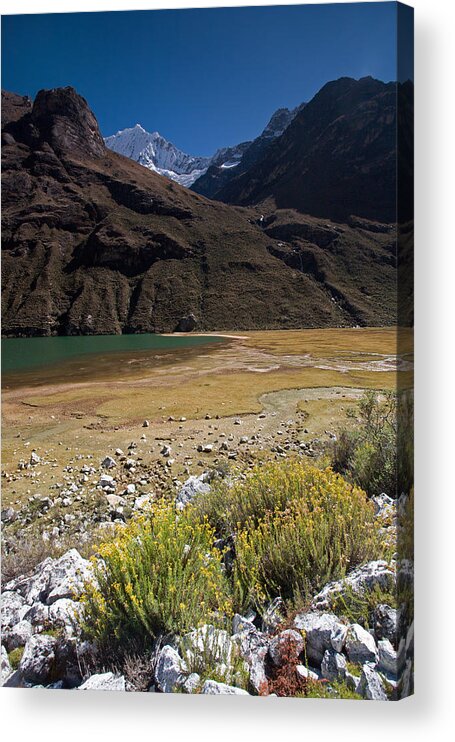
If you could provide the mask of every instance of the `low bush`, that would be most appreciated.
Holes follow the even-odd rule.
[[[233,483],[222,481],[215,482],[209,493],[198,496],[191,508],[193,518],[198,522],[206,519],[215,530],[219,537],[228,537],[251,521],[258,522],[264,517],[266,513],[285,508],[287,502],[297,496],[301,490],[302,484],[294,472],[281,466],[279,472],[277,467],[266,465],[251,472],[245,481],[240,481]]]
[[[84,628],[87,636],[95,640],[104,656],[142,653],[153,645],[154,639],[163,634],[181,633],[207,622],[215,623],[231,613],[231,602],[226,578],[222,569],[219,550],[213,547],[214,532],[206,522],[194,524],[189,522],[185,516],[176,517],[174,507],[163,501],[154,505],[150,513],[127,526],[116,540],[99,548],[102,559],[95,568],[96,584],[88,584],[84,600]]]
[[[397,486],[400,491],[404,487],[408,486],[404,469],[402,467],[402,481],[398,481],[397,443],[398,419],[397,398],[395,392],[384,392],[379,394],[369,389],[359,402],[360,424],[353,430],[342,430],[334,446],[331,463],[335,471],[346,476],[372,496],[384,492],[396,498]]]
[[[25,649],[24,645],[23,647],[18,647],[14,649],[9,653],[8,658],[12,669],[17,671]]]
[[[385,604],[395,608],[397,607],[397,593],[393,590],[383,590],[377,585],[371,590],[366,590],[363,592],[356,592],[350,586],[346,585],[345,590],[341,593],[333,598],[330,605],[330,610],[337,615],[345,618],[351,623],[357,623],[367,629],[373,629],[373,614],[376,607],[381,604]]]
[[[252,605],[258,607],[278,594],[284,599],[298,604],[304,602],[331,580],[343,577],[347,571],[359,564],[381,555],[383,549],[378,526],[375,521],[373,507],[362,490],[349,484],[330,469],[320,470],[295,461],[284,464],[269,464],[245,483],[245,493],[257,492],[255,485],[259,478],[262,493],[264,483],[270,482],[269,500],[282,506],[262,511],[261,517],[250,516],[241,524],[235,540],[235,559],[233,573],[235,607],[240,613]]]
[[[354,700],[362,700],[362,697],[350,688],[345,681],[340,680],[336,681],[332,681],[329,683],[324,683],[316,681],[308,681],[304,694],[297,694],[299,697],[316,698]]]

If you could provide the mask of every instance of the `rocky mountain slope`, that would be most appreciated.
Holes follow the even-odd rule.
[[[39,92],[34,102],[6,92],[2,97],[2,203],[3,334],[10,335],[87,334],[134,332],[162,332],[180,329],[218,330],[391,324],[395,322],[395,237],[393,227],[356,218],[343,226],[288,210],[241,208],[210,201],[106,148],[95,118],[85,101],[72,87]]]
[[[296,115],[305,105],[304,103],[292,110],[281,108],[276,111],[261,134],[251,142],[242,143],[236,147],[236,157],[225,161],[223,157],[224,150],[219,150],[213,157],[207,170],[196,179],[191,188],[202,195],[212,198],[218,198],[217,194],[234,178],[245,172],[264,156],[274,140],[281,136]]]
[[[386,83],[367,77],[359,80],[344,78],[327,83],[305,107],[299,111],[291,123],[261,158],[243,172],[236,173],[222,188],[211,194],[215,198],[225,202],[247,205],[258,204],[270,198],[275,208],[291,208],[317,216],[346,221],[351,214],[384,222],[396,222],[396,177],[397,83]],[[401,103],[400,115],[412,122],[412,106]],[[404,190],[413,191],[404,184]]]

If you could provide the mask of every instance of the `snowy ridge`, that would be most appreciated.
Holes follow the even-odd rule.
[[[300,107],[291,111],[286,108],[278,109],[273,115],[262,133],[254,142],[248,141],[229,147],[219,148],[212,157],[200,157],[187,154],[180,150],[156,131],[151,133],[147,131],[138,123],[133,127],[122,130],[104,139],[106,146],[112,150],[135,161],[151,170],[179,183],[188,188],[213,165],[224,170],[233,169],[240,163],[244,154],[250,147],[258,142],[274,139],[282,134],[294,117]]]
[[[167,177],[187,187],[206,171],[211,161],[211,157],[196,157],[184,153],[163,137],[157,131],[151,133],[147,132],[139,123],[136,126],[122,130],[111,136],[105,138],[105,143],[110,149],[135,161],[151,170]]]

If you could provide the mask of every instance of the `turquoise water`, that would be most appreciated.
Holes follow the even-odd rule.
[[[131,353],[133,356],[142,351],[155,351],[159,353],[193,348],[211,343],[222,342],[224,338],[217,336],[168,336],[149,334],[82,336],[30,338],[14,338],[2,339],[1,344],[2,355],[1,362],[2,374],[20,374],[35,369],[55,368],[68,362],[80,359],[96,365],[97,358],[103,362],[111,360],[118,354],[124,355]]]

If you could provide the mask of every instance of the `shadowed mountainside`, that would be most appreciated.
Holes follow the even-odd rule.
[[[179,329],[222,330],[394,324],[396,316],[395,228],[355,218],[345,225],[331,223],[290,210],[242,208],[211,201],[106,149],[95,118],[84,99],[71,87],[39,92],[34,102],[11,93],[2,94],[2,212],[3,334],[8,335],[90,334],[130,332],[165,332]]]
[[[281,136],[275,140],[260,159],[242,173],[233,173],[229,181],[210,195],[218,200],[243,205],[259,204],[272,197],[275,208],[291,208],[317,216],[346,221],[351,214],[374,220],[392,223],[396,221],[397,111],[397,84],[393,82],[387,84],[369,77],[358,80],[343,78],[326,84],[307,105],[300,110]],[[411,83],[405,83],[400,105],[401,127],[407,121],[412,123]],[[408,182],[403,184],[405,191],[412,192],[412,185]]]

